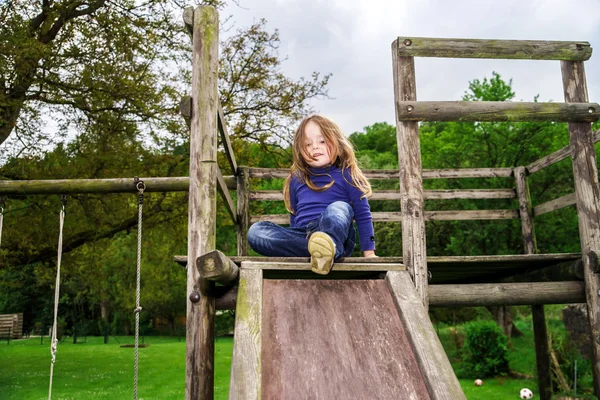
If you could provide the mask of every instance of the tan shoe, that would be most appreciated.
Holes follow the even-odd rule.
[[[329,273],[333,265],[335,254],[335,245],[331,237],[327,234],[323,232],[316,232],[311,235],[308,244],[308,249],[311,256],[311,270],[317,274],[326,275]]]

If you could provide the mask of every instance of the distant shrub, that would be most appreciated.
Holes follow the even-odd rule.
[[[462,353],[463,355],[463,362],[461,375],[474,376],[480,378],[499,375],[507,373],[509,369],[508,358],[508,342],[500,327],[493,321],[474,321],[465,325],[465,339]]]

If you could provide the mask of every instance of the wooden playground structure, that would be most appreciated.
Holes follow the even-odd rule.
[[[532,305],[540,399],[551,399],[552,393],[544,304],[586,303],[592,340],[592,364],[595,394],[600,397],[600,193],[594,143],[600,139],[600,132],[592,132],[591,123],[600,118],[600,105],[588,101],[584,63],[593,53],[588,42],[560,42],[444,39],[400,37],[392,43],[392,54],[399,170],[365,170],[369,180],[400,180],[400,190],[374,191],[372,200],[400,200],[399,212],[373,213],[374,221],[400,222],[402,226],[402,253],[398,257],[346,258],[335,264],[331,274],[322,279],[310,273],[309,259],[250,257],[246,236],[250,225],[260,219],[289,224],[288,215],[250,215],[251,201],[282,201],[281,191],[252,191],[250,179],[286,178],[288,170],[237,166],[218,95],[218,14],[213,7],[186,8],[183,16],[193,42],[191,97],[184,97],[180,107],[190,126],[190,166],[189,177],[143,178],[147,192],[189,191],[188,253],[174,259],[187,267],[186,399],[213,399],[214,357],[214,322],[215,310],[236,308],[236,324],[229,399],[342,398],[391,398],[456,399],[465,398],[427,314],[428,307],[498,305]],[[532,163],[514,168],[422,169],[418,121],[568,121],[570,145]],[[565,98],[565,103],[489,102],[417,102],[414,57],[431,57],[560,60]],[[514,255],[427,257],[424,222],[432,220],[489,220],[520,219],[525,253]],[[566,254],[537,254],[534,217],[572,205],[577,206],[581,252]],[[131,179],[0,182],[0,195],[137,192]],[[534,206],[529,195],[528,176],[569,157],[573,160],[574,193]],[[518,199],[519,209],[440,211],[424,211],[425,199]],[[215,248],[216,194],[220,192],[238,232],[237,257],[227,257]],[[505,189],[471,190],[423,190],[423,179],[490,178],[514,178],[514,185]],[[533,281],[506,283],[503,279],[528,271],[546,271],[569,262],[582,279],[565,281]],[[218,137],[234,175],[224,176],[217,163]],[[230,190],[238,191],[234,203]]]

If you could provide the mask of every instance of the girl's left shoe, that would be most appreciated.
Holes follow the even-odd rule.
[[[311,256],[311,270],[317,274],[326,275],[329,273],[333,265],[335,254],[335,244],[330,236],[323,232],[316,232],[311,235],[308,244],[308,249]]]

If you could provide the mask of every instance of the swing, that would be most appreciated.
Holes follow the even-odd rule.
[[[133,399],[137,400],[138,376],[138,363],[139,365],[138,350],[139,347],[147,347],[147,345],[139,346],[139,314],[143,308],[140,306],[141,260],[143,196],[146,187],[143,181],[135,176],[134,181],[135,186],[138,191],[138,223],[136,279],[136,307],[134,311],[135,315],[135,334],[134,355],[134,378]],[[53,379],[53,370],[56,359],[57,347],[58,342],[57,337],[57,322],[58,304],[60,288],[60,271],[62,255],[64,218],[65,214],[66,200],[66,195],[61,195],[61,209],[59,217],[59,232],[57,266],[54,305],[54,315],[52,331],[51,350],[51,362],[48,400],[51,400]],[[2,223],[4,208],[3,199],[0,203],[0,239],[1,241]]]

